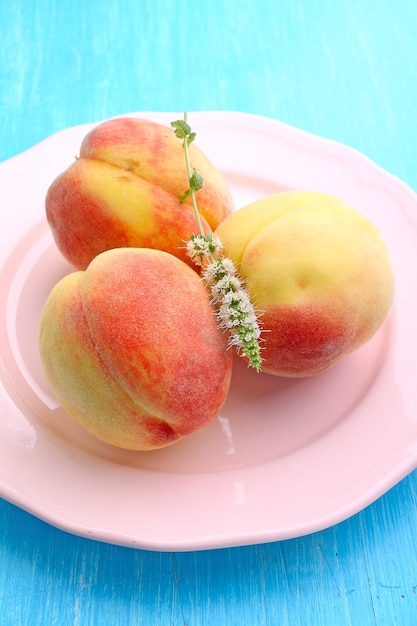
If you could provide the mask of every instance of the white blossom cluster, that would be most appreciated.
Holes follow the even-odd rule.
[[[215,258],[214,253],[218,252],[222,245],[220,241],[211,235],[194,235],[187,245],[187,251],[192,260],[198,265],[203,266],[202,277],[210,290],[213,306],[215,307],[220,328],[225,329],[229,332],[229,345],[235,347],[238,353],[246,356],[251,366],[258,371],[261,369],[262,357],[261,359],[259,341],[261,334],[257,316],[251,300],[242,280],[239,276],[235,265],[231,259],[222,257]]]
[[[203,266],[205,260],[222,250],[223,245],[219,238],[210,233],[210,234],[204,236],[199,234],[193,234],[186,244],[187,254],[196,265]]]

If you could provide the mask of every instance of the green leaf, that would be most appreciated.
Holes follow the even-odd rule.
[[[171,122],[171,125],[174,129],[176,136],[181,139],[184,139],[189,138],[190,135],[193,134],[195,138],[195,133],[191,133],[191,129],[187,122],[183,120],[177,120],[173,122]],[[188,139],[188,143],[190,143],[190,140]]]
[[[192,176],[190,179],[190,189],[195,192],[201,189],[203,185],[203,178],[194,167]]]
[[[180,204],[184,203],[187,198],[191,195],[191,189],[189,189],[185,191],[180,198]]]

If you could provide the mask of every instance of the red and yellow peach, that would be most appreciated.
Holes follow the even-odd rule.
[[[258,309],[262,311],[264,372],[282,376],[297,377],[315,374],[327,369],[369,340],[381,326],[389,313],[393,297],[394,283],[388,250],[376,227],[362,214],[338,199],[322,193],[293,191],[281,193],[258,200],[239,210],[220,224],[215,233],[225,245],[225,253],[236,263]]]
[[[182,145],[172,129],[145,119],[131,118],[115,118],[101,124],[88,133],[82,142],[79,157],[51,183],[46,196],[46,213],[48,222],[58,248],[75,269],[85,269],[96,255],[106,250],[119,247],[141,247],[165,250],[192,265],[186,254],[184,243],[198,229],[189,197],[184,203],[180,203],[181,194],[189,187]],[[197,192],[198,204],[204,228],[207,232],[215,229],[221,221],[233,212],[233,202],[223,175],[193,143],[189,147],[191,164],[204,179],[203,188]]]
[[[182,261],[166,252],[149,249],[119,248],[102,253],[93,260],[85,271],[73,272],[62,279],[51,291],[42,313],[39,341],[41,361],[47,378],[60,403],[73,418],[94,436],[117,447],[138,450],[148,450],[166,446],[201,429],[217,416],[227,396],[231,378],[232,354],[226,349],[227,339],[217,326],[206,289],[196,273]]]

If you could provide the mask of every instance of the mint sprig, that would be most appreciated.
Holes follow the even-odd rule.
[[[184,119],[170,122],[177,137],[182,140],[185,157],[189,188],[181,195],[180,202],[183,203],[190,196],[199,232],[192,235],[187,243],[187,253],[195,264],[203,267],[202,276],[211,294],[211,303],[217,315],[219,328],[229,331],[229,346],[234,346],[239,354],[246,357],[250,366],[258,372],[261,370],[262,361],[260,344],[261,334],[258,315],[235,265],[231,259],[222,256],[221,251],[223,246],[220,240],[211,233],[205,234],[202,224],[195,193],[203,187],[203,179],[196,169],[191,167],[188,147],[195,139],[196,133],[192,131],[187,121],[187,114],[184,112]]]

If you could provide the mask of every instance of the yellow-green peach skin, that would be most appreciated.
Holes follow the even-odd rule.
[[[180,199],[184,191],[189,187],[182,145],[172,129],[148,120],[133,118],[116,118],[100,124],[87,134],[81,145],[79,157],[51,183],[46,196],[46,216],[57,246],[65,258],[77,269],[85,269],[96,255],[106,250],[118,247],[144,247],[165,250],[191,265],[185,250],[185,243],[193,233],[198,231],[190,199],[181,205]],[[211,232],[234,210],[233,201],[223,176],[212,163],[193,143],[189,147],[191,164],[204,178],[203,188],[196,193],[205,232]]]
[[[60,403],[73,418],[94,436],[114,446],[135,450],[149,450],[166,446],[201,429],[217,416],[227,396],[232,372],[232,353],[226,349],[227,339],[217,326],[205,287],[192,269],[180,260],[166,252],[149,249],[122,248],[105,252],[97,256],[85,271],[76,271],[63,278],[52,290],[42,312],[39,341],[41,361],[47,378]]]
[[[392,304],[394,289],[394,279],[388,250],[378,230],[364,215],[337,198],[322,193],[290,191],[273,195],[254,202],[238,210],[218,227],[216,234],[225,245],[225,255],[230,256],[237,265],[257,308],[262,311],[264,372],[282,376],[299,377],[316,374],[327,369],[364,344],[373,336],[387,318]]]

